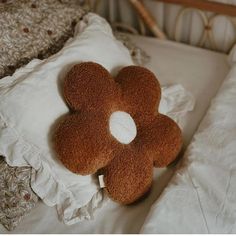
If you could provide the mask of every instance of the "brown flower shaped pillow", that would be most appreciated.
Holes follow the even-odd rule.
[[[70,70],[65,79],[63,91],[65,100],[71,110],[71,114],[66,115],[59,124],[55,132],[54,139],[54,146],[60,160],[70,171],[83,175],[87,175],[95,173],[98,171],[104,175],[104,181],[107,194],[114,200],[124,204],[128,204],[137,200],[147,192],[151,186],[153,173],[153,166],[158,167],[163,167],[168,165],[177,157],[182,145],[182,141],[181,130],[173,120],[166,116],[157,112],[161,96],[161,91],[159,83],[154,74],[145,68],[137,66],[129,66],[122,69],[114,79],[113,79],[108,71],[100,65],[92,62],[87,62],[76,65]]]

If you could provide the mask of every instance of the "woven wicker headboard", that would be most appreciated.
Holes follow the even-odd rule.
[[[236,7],[235,5],[217,2],[204,0],[154,0],[160,2],[176,4],[183,5],[184,7],[193,8],[199,9],[205,11],[210,11],[219,14],[230,16],[236,16]]]
[[[188,15],[193,13],[195,18],[200,22],[202,27],[198,31],[197,42],[193,42],[195,46],[204,47],[210,48],[217,51],[229,51],[236,41],[236,34],[230,35],[230,40],[227,39],[227,48],[222,49],[222,40],[218,41],[214,31],[223,31],[222,24],[218,26],[218,21],[222,23],[221,19],[224,15],[224,19],[231,28],[236,30],[236,5],[233,5],[205,0],[132,0],[126,0],[129,4],[130,8],[134,9],[140,17],[139,22],[139,32],[144,35],[145,35],[144,25],[157,37],[164,40],[167,39],[171,39],[177,41],[182,41],[181,36],[185,22],[184,22]],[[180,7],[172,24],[173,31],[170,36],[169,32],[164,32],[163,27],[159,27],[159,23],[155,14],[152,8],[148,8],[148,3],[152,2],[152,5],[156,3],[164,3],[167,7],[177,5]],[[109,6],[108,10],[119,11],[115,8],[119,5],[120,0],[94,0],[96,3],[94,9],[102,2],[106,2]],[[125,28],[131,32],[137,32],[124,22],[110,21],[114,27]],[[184,42],[191,44],[191,39],[189,39],[189,43],[186,39]],[[196,30],[193,26],[191,30]],[[167,14],[165,17],[169,17]]]
[[[236,17],[236,6],[234,5],[216,2],[204,0],[152,0],[170,4],[176,4],[184,6],[180,10],[176,18],[174,28],[174,41],[180,41],[180,24],[182,17],[188,13],[193,12],[197,14],[200,18],[202,22],[203,26],[203,31],[199,40],[196,46],[202,47],[207,40],[210,44],[212,49],[217,50],[221,50],[215,39],[213,31],[213,25],[218,17],[220,17],[223,15],[227,17],[227,19],[234,27],[236,30],[236,21],[234,17]],[[142,2],[138,0],[129,0],[134,6],[155,36],[162,39],[167,39],[168,37],[160,29],[157,22],[155,22],[152,16],[148,10]],[[210,16],[205,12],[213,12],[214,14]]]

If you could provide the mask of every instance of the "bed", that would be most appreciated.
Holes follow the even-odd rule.
[[[226,78],[234,61],[234,52],[229,65],[228,55],[173,42],[142,36],[127,34],[131,41],[146,52],[150,56],[150,60],[145,66],[154,72],[163,86],[179,84],[192,94],[196,102],[193,110],[187,112],[182,126],[184,142],[183,150],[180,156],[184,161],[180,161],[178,166],[172,164],[169,168],[155,169],[152,189],[148,196],[140,202],[127,206],[117,204],[106,198],[102,207],[97,209],[92,218],[88,220],[84,219],[81,221],[71,225],[64,224],[58,215],[56,207],[50,207],[40,200],[30,212],[11,233],[144,233],[159,233],[174,232],[187,233],[235,232],[235,207],[233,186],[235,182],[234,159],[235,154],[233,146],[235,124],[232,119],[222,123],[222,129],[227,129],[232,140],[225,138],[223,144],[217,129],[215,134],[208,137],[207,132],[212,135],[211,123],[220,124],[225,115],[218,114],[222,104],[229,119],[233,115],[235,87],[234,80],[235,69],[231,69],[230,75]],[[224,161],[231,164],[229,169],[223,161],[221,165],[211,162],[210,158],[214,156],[215,152],[230,154],[225,156]],[[226,7],[222,8],[223,4],[216,4],[216,13],[235,15],[235,9]],[[210,154],[206,156],[206,170],[202,160],[194,148],[192,148],[202,144],[201,155],[205,150]],[[79,14],[71,18],[65,13],[70,19],[70,24],[75,25],[82,15]],[[186,173],[196,170],[197,175],[191,180],[186,177]],[[209,10],[212,5],[203,3],[195,6],[204,11],[204,7]],[[194,167],[198,160],[203,171],[199,173]],[[46,31],[48,41],[52,41],[49,36],[53,35],[53,28]],[[33,4],[28,6],[27,11],[31,11],[38,7]],[[10,233],[1,224],[0,233]],[[167,1],[163,2],[169,2],[186,4],[190,1]],[[180,198],[183,191],[188,193],[186,198]],[[228,145],[231,147],[229,153],[223,147]],[[199,174],[208,177],[207,181],[200,178]],[[7,74],[11,74],[12,66],[7,68]],[[196,222],[189,221],[190,218],[197,218]],[[30,33],[27,29],[23,28],[23,33]],[[180,199],[182,204],[174,204]],[[218,226],[214,221],[215,216],[218,221]],[[31,65],[39,63],[36,59]],[[217,98],[213,100],[213,107],[211,103],[216,94]],[[30,56],[35,56],[34,50]],[[199,202],[203,204],[199,209]],[[57,49],[48,54],[55,53]],[[59,33],[57,38],[62,38]],[[212,209],[217,209],[216,214]],[[71,11],[75,11],[74,5]],[[71,31],[67,32],[71,37]],[[205,141],[199,143],[199,139]],[[216,177],[215,173],[221,173]],[[207,206],[210,201],[211,207]],[[14,65],[20,66],[22,63]],[[228,91],[231,96],[227,96]],[[177,194],[172,194],[175,190]]]
[[[150,60],[146,66],[156,74],[162,85],[180,84],[185,88],[192,93],[196,100],[195,109],[187,114],[186,121],[183,128],[184,144],[184,150],[190,142],[210,104],[211,100],[216,94],[227,74],[230,68],[227,60],[227,55],[215,52],[184,45],[183,44],[167,41],[163,41],[148,37],[128,35],[134,43],[143,49],[150,56]],[[19,226],[10,233],[139,233],[143,225],[151,207],[168,183],[172,176],[175,170],[176,166],[170,166],[172,167],[155,170],[153,187],[149,195],[141,202],[128,206],[121,206],[109,200],[102,209],[98,209],[95,214],[93,219],[88,221],[86,220],[70,226],[64,224],[59,220],[55,207],[48,207],[42,201],[24,218]],[[3,226],[0,226],[0,233],[7,233]]]

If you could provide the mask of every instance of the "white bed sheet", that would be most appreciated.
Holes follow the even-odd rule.
[[[147,52],[151,57],[151,61],[146,66],[156,74],[162,85],[175,84],[180,83],[195,96],[197,102],[194,111],[188,114],[185,127],[183,131],[185,146],[188,144],[210,103],[211,98],[215,95],[219,87],[226,75],[229,69],[226,55],[166,41],[162,41],[152,38],[137,36],[132,36],[133,41]],[[130,206],[121,206],[109,200],[102,209],[98,209],[94,216],[94,219],[90,221],[84,221],[71,226],[67,226],[58,220],[58,216],[55,208],[51,208],[40,202],[36,208],[27,216],[23,220],[19,226],[10,233],[137,233],[139,232],[152,205],[161,193],[172,176],[175,169],[173,166],[169,168],[155,169],[154,174],[154,180],[152,189],[148,197],[141,202]],[[1,225],[0,232],[7,232]]]
[[[159,198],[152,207],[141,232],[146,233],[222,233],[227,234],[236,233],[236,108],[236,64],[234,64],[227,77],[223,83],[215,98],[212,100],[211,105],[186,151],[182,163],[172,179]]]

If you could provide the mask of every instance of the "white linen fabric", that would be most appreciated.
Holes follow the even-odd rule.
[[[143,227],[141,233],[236,233],[236,167],[236,89],[236,62],[231,60],[232,68],[213,101],[199,128],[185,154],[184,161],[159,199],[154,203]]]
[[[68,41],[64,48],[57,54],[45,60],[34,60],[24,67],[16,71],[13,76],[4,78],[0,82],[0,154],[4,156],[8,164],[15,166],[30,166],[37,171],[32,172],[31,181],[32,188],[47,205],[52,206],[57,205],[59,215],[66,224],[72,224],[84,219],[91,219],[96,208],[100,207],[104,201],[103,191],[99,189],[98,179],[94,176],[82,176],[74,174],[65,168],[55,156],[53,150],[51,142],[51,136],[56,120],[69,111],[60,92],[60,86],[66,72],[74,64],[83,61],[93,61],[101,64],[113,74],[120,68],[133,63],[127,49],[113,37],[111,29],[105,20],[94,14],[90,14],[85,17],[85,22],[80,22],[76,28],[76,32],[74,38]],[[192,103],[190,106],[188,100],[194,100],[182,87],[178,87],[178,92],[172,93],[172,100],[170,92],[167,99],[164,95],[163,106],[166,114],[175,108],[179,106],[180,114],[193,109]],[[181,115],[172,115],[178,120]],[[186,102],[186,106],[182,105]]]
[[[167,115],[176,121],[177,124],[183,129],[186,124],[186,119],[183,118],[186,114],[186,113],[193,110],[195,105],[195,99],[191,93],[186,90],[185,89],[182,85],[178,84],[177,85],[167,86],[162,87],[162,93],[161,100],[159,108],[159,112]]]

